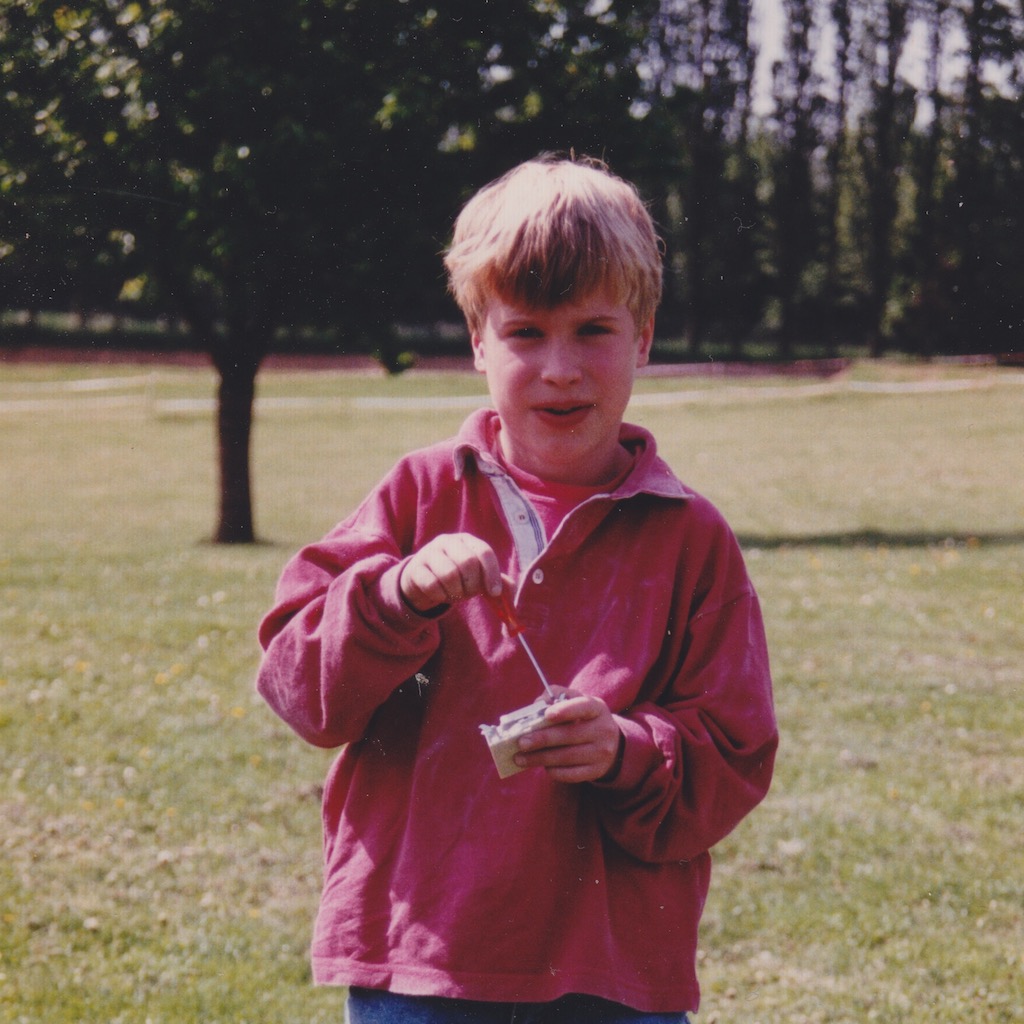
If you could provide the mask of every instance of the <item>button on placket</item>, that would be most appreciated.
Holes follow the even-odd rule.
[[[543,583],[545,577],[544,570],[538,568],[533,571],[531,576],[532,582],[538,585]]]

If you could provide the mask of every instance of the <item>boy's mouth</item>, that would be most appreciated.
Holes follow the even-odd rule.
[[[578,404],[566,404],[539,406],[537,411],[558,417],[567,417],[593,409],[593,403],[580,403]]]

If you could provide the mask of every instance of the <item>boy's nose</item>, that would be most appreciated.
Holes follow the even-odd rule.
[[[577,353],[572,345],[553,340],[550,345],[546,346],[545,357],[541,372],[544,380],[550,383],[564,386],[579,381],[582,372]]]

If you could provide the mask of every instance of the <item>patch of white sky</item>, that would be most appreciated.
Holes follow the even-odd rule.
[[[786,56],[786,25],[781,0],[751,0],[752,17],[751,36],[760,48],[755,77],[755,111],[761,116],[770,115],[772,108],[772,66]],[[926,89],[927,25],[920,19],[915,19],[910,26],[899,67],[900,76],[921,94]],[[829,91],[835,82],[835,29],[829,20],[820,17],[824,4],[818,6],[817,70],[822,77],[825,90]],[[964,72],[963,34],[954,30],[946,34],[941,64],[941,86],[944,91],[949,91]],[[918,119],[926,121],[930,115],[930,104],[922,97],[918,112]],[[998,84],[1001,76],[997,69],[991,68],[988,77],[993,84]]]

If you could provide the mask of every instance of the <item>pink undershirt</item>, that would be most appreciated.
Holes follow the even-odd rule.
[[[546,537],[551,538],[567,514],[584,501],[592,496],[611,493],[623,482],[632,470],[635,459],[632,452],[624,449],[630,457],[627,467],[615,478],[599,485],[576,485],[544,480],[510,465],[502,458],[502,465],[531,502],[543,524]]]

